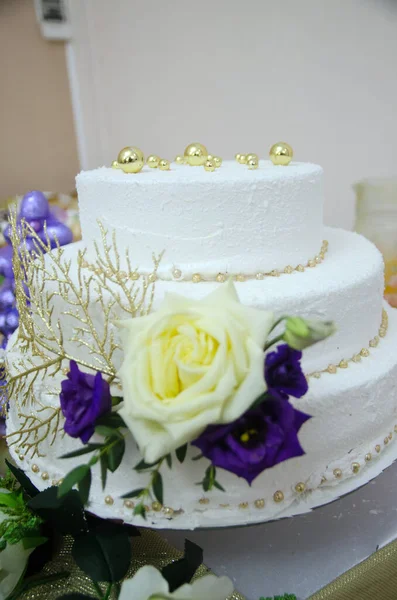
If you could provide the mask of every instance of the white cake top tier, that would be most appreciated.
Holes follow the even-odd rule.
[[[152,269],[152,254],[164,252],[160,270],[162,276],[171,278],[176,269],[182,273],[182,279],[198,273],[204,276],[215,276],[218,272],[251,275],[301,264],[305,265],[319,253],[323,237],[323,169],[319,166],[307,163],[292,163],[287,167],[275,166],[269,161],[260,161],[258,170],[252,170],[234,161],[225,161],[215,172],[207,172],[204,168],[172,164],[170,172],[145,167],[139,174],[127,174],[119,170],[104,167],[80,173],[76,178],[84,243],[90,245],[100,237],[97,219],[110,231],[115,230],[118,248],[122,253],[128,248],[132,262],[143,271]]]

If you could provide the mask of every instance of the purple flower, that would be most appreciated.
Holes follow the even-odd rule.
[[[80,371],[78,366],[75,361],[70,361],[70,370],[66,379],[62,381],[61,386],[60,402],[62,411],[66,420],[64,426],[65,432],[72,437],[76,438],[80,438],[85,445],[94,433],[96,419],[110,411],[112,405],[109,384],[102,378],[102,374],[98,372],[94,375],[88,374]]]
[[[311,417],[295,409],[289,402],[284,400],[271,399],[265,401],[257,407],[248,411],[236,421],[230,424],[218,426],[209,426],[193,444],[199,448],[204,456],[210,460],[214,466],[222,468],[246,479],[249,484],[263,471],[290,458],[300,456],[304,454],[297,435],[302,425]]]
[[[301,367],[300,360],[302,356],[302,352],[291,348],[286,344],[278,346],[276,350],[266,355],[265,362],[265,378],[270,395],[275,398],[287,400],[289,396],[299,398],[306,394],[308,390],[308,384]]]

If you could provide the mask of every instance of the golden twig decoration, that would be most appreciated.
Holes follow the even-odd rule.
[[[43,241],[30,225],[23,220],[19,225],[15,209],[10,213],[11,237],[13,248],[13,266],[16,284],[16,301],[20,317],[18,339],[21,356],[11,367],[7,367],[8,379],[6,392],[10,400],[17,404],[21,425],[20,431],[10,434],[11,444],[17,443],[33,456],[39,454],[39,446],[50,435],[55,442],[62,416],[59,407],[44,406],[36,395],[36,388],[40,383],[40,395],[61,371],[66,373],[69,361],[73,360],[87,370],[100,371],[110,384],[116,380],[115,353],[121,350],[115,337],[114,319],[145,315],[151,310],[157,273],[161,258],[153,256],[153,272],[137,281],[127,279],[133,272],[128,250],[122,262],[114,233],[110,245],[107,232],[100,223],[101,244],[95,243],[96,257],[91,270],[86,273],[86,249],[78,252],[77,265],[65,257],[65,251],[55,239],[55,249],[45,228]],[[37,415],[49,409],[49,416],[44,419]],[[35,407],[36,414],[26,411],[27,407]]]

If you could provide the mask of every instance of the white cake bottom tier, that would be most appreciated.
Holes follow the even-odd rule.
[[[288,314],[334,321],[337,327],[335,334],[317,346],[310,348],[304,353],[303,364],[306,374],[324,369],[330,364],[338,365],[341,360],[348,360],[362,349],[369,347],[370,343],[378,334],[382,316],[382,299],[384,283],[382,256],[374,245],[358,234],[326,227],[325,233],[329,243],[329,249],[324,261],[313,268],[307,267],[304,272],[296,272],[259,280],[235,281],[238,294],[243,304],[266,310],[272,310],[278,316]],[[51,298],[49,304],[53,309],[53,324],[58,318],[62,324],[66,349],[72,355],[89,361],[89,351],[83,346],[77,347],[76,341],[70,342],[73,337],[80,338],[81,334],[73,329],[79,324],[71,313],[79,312],[78,308],[67,303],[65,295],[52,271],[51,259],[46,256],[50,275],[45,283],[45,290]],[[159,307],[166,293],[176,293],[196,299],[204,297],[215,289],[220,283],[203,281],[199,283],[159,279],[155,283],[153,310]],[[70,261],[70,276],[78,288],[78,253],[85,248],[83,242],[67,246],[63,251],[64,261]],[[90,297],[89,310],[100,336],[103,331],[103,311],[93,287]],[[117,370],[121,366],[122,356],[120,350],[114,353],[114,362]],[[130,317],[115,305],[113,316],[119,318]],[[119,285],[108,278],[107,282],[117,293]],[[109,301],[110,294],[103,290],[105,303]],[[116,341],[118,341],[118,330],[111,325]],[[90,270],[84,266],[82,274],[89,276]],[[69,284],[69,299],[74,300]],[[141,285],[142,277],[135,282],[137,286]]]
[[[147,525],[159,528],[185,529],[201,527],[218,527],[259,522],[307,511],[314,506],[328,502],[368,481],[394,460],[397,455],[397,311],[388,308],[389,330],[381,345],[372,349],[369,356],[334,374],[325,373],[318,379],[312,379],[309,392],[305,397],[294,402],[295,407],[313,417],[302,426],[299,437],[306,454],[301,457],[291,459],[263,472],[249,487],[246,481],[218,468],[218,479],[227,492],[215,490],[205,494],[196,483],[201,480],[208,463],[205,458],[194,462],[188,459],[197,454],[197,449],[191,448],[185,462],[181,465],[174,459],[172,468],[163,467],[165,507],[157,511],[149,507]],[[147,475],[138,474],[133,468],[141,458],[132,437],[127,440],[127,449],[120,468],[109,477],[105,492],[101,487],[99,471],[94,471],[89,510],[102,517],[123,519],[127,522],[142,525],[141,517],[134,517],[131,502],[126,505],[120,497],[131,490],[147,485]],[[66,436],[59,436],[53,446],[50,437],[42,444],[43,457],[20,459],[21,451],[16,443],[11,449],[17,464],[28,472],[34,483],[41,489],[59,481],[72,468],[84,462],[83,458],[58,460],[59,456],[81,447],[80,442]],[[59,388],[59,380],[51,382],[52,394],[36,386],[36,393],[44,407],[39,416],[44,419],[50,407],[60,405],[54,389]],[[20,412],[15,401],[11,404],[7,428],[10,435],[20,428]],[[19,359],[18,345],[10,350],[9,359],[11,364]],[[34,407],[29,407],[24,411],[33,414],[38,410]]]

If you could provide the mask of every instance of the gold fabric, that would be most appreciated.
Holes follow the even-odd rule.
[[[383,548],[377,551],[364,561],[348,571],[339,577],[319,591],[311,596],[308,600],[397,600],[397,539]]]

